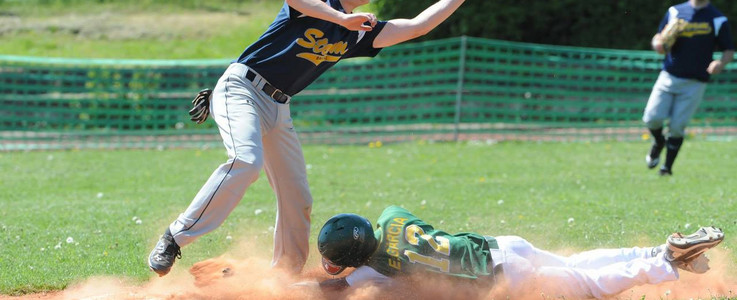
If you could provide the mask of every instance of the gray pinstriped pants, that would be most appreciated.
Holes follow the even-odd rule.
[[[274,237],[274,253],[272,265],[294,271],[299,272],[305,264],[309,250],[310,217],[313,200],[308,186],[305,162],[300,144],[291,119],[289,104],[276,103],[260,89],[265,82],[257,80],[251,82],[244,77],[248,68],[244,64],[235,63],[230,65],[218,82],[213,92],[210,110],[212,117],[217,124],[228,155],[228,160],[214,171],[187,208],[169,227],[178,245],[184,246],[220,226],[243,197],[247,188],[258,179],[260,171],[263,167],[277,199],[277,210]]]
[[[669,137],[683,137],[685,134],[685,128],[701,102],[706,89],[707,84],[698,80],[679,78],[674,76],[663,70],[658,77],[644,111],[643,120],[649,129],[656,129],[663,128],[665,119],[670,119],[669,124]]]

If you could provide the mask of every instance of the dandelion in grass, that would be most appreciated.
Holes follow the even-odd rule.
[[[261,209],[256,209],[254,212],[255,215],[258,215],[262,213],[264,211]]]
[[[568,225],[569,224],[570,224],[574,223],[575,219],[571,217],[567,220]]]
[[[66,242],[68,244],[74,243],[74,239],[70,236],[71,237],[67,237]]]
[[[98,199],[103,197],[105,195],[101,192],[98,192],[96,196]]]
[[[497,204],[500,205],[504,204],[504,201],[505,200],[501,199],[497,201]]]

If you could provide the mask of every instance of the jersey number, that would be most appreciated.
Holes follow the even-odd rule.
[[[405,238],[408,243],[418,247],[420,239],[425,240],[434,250],[438,254],[448,257],[450,256],[450,243],[447,238],[440,236],[434,237],[427,235],[421,227],[413,224],[406,227],[405,234]],[[448,258],[443,257],[437,258],[430,256],[426,256],[410,250],[404,250],[404,255],[407,256],[411,263],[418,263],[438,269],[438,270],[446,273],[450,271],[450,263]]]

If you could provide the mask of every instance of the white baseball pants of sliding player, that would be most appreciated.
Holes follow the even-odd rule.
[[[184,246],[220,226],[244,196],[245,191],[259,176],[262,166],[277,199],[277,209],[274,242],[273,266],[299,272],[305,264],[309,250],[310,215],[313,201],[309,190],[303,153],[291,119],[289,104],[277,103],[261,89],[264,83],[259,75],[253,83],[246,78],[247,66],[235,62],[227,68],[214,89],[210,108],[211,116],[217,124],[229,159],[215,170],[184,212],[169,227],[178,245]]]
[[[583,252],[566,257],[535,248],[532,244],[520,237],[514,236],[495,236],[500,250],[492,250],[495,265],[501,262],[503,269],[503,277],[506,281],[512,295],[531,295],[530,287],[540,287],[548,298],[566,297],[576,299],[603,298],[615,295],[635,286],[645,284],[656,284],[662,282],[676,280],[679,276],[672,264],[664,259],[663,252],[654,257],[651,254],[652,248],[644,248],[600,249]]]

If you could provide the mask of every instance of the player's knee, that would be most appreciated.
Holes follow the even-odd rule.
[[[683,138],[685,135],[685,126],[675,126],[671,124],[671,125],[669,129],[669,137],[674,138]]]
[[[646,116],[644,116],[642,120],[646,125],[647,128],[652,129],[658,129],[663,127],[664,122],[665,121],[660,119],[656,119]]]
[[[497,240],[500,243],[500,247],[503,243],[505,249],[515,253],[522,257],[529,257],[533,252],[533,245],[529,242],[523,238],[518,236],[504,236],[502,237],[498,237]]]
[[[231,164],[231,171],[229,172],[232,176],[243,177],[247,180],[251,181],[255,181],[258,177],[261,170],[264,164],[263,159],[244,159],[238,157],[230,159],[228,163]]]

